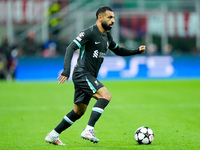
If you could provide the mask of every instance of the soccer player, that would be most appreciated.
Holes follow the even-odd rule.
[[[74,85],[75,89],[74,100],[74,106],[73,110],[69,112],[55,128],[49,133],[46,135],[45,141],[57,145],[64,145],[59,138],[59,134],[71,126],[76,120],[80,119],[85,112],[90,101],[92,97],[97,100],[95,104],[92,109],[91,115],[85,130],[81,133],[81,137],[95,143],[99,142],[99,140],[94,134],[94,128],[95,124],[98,120],[106,107],[109,103],[111,99],[111,94],[97,78],[97,76],[107,50],[109,49],[117,55],[122,56],[127,56],[144,53],[147,47],[143,45],[136,50],[132,50],[120,47],[117,43],[115,43],[111,35],[108,31],[112,28],[115,22],[114,17],[114,13],[110,7],[104,6],[98,9],[96,13],[96,18],[97,20],[95,24],[81,32],[80,33],[67,48],[66,51],[64,61],[64,69],[60,76],[58,77],[59,83],[63,83],[69,79],[71,62],[74,50],[80,49],[79,59],[78,57],[77,63],[74,69],[72,78]]]

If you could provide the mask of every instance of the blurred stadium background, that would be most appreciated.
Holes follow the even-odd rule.
[[[111,32],[115,41],[124,46],[130,48],[136,48],[142,44],[147,45],[147,52],[143,55],[131,57],[115,57],[109,50],[99,74],[100,79],[161,79],[200,79],[200,0],[105,0],[98,1],[92,0],[12,0],[0,0],[0,78],[8,80],[15,79],[19,81],[24,80],[55,80],[62,69],[65,50],[69,43],[78,35],[80,31],[94,24],[96,20],[95,15],[96,11],[100,6],[107,5],[111,7],[115,13],[115,24]],[[78,54],[75,54],[72,63],[74,65]]]
[[[0,127],[0,140],[4,144],[0,144],[0,150],[21,149],[31,150],[62,149],[44,142],[45,136],[60,120],[66,112],[70,111],[73,106],[73,94],[74,90],[72,81],[62,86],[56,82],[56,78],[63,68],[64,55],[66,47],[81,31],[96,22],[95,13],[100,6],[107,5],[115,11],[115,25],[111,31],[114,39],[119,44],[129,48],[136,48],[143,43],[148,46],[145,54],[128,57],[117,57],[109,50],[99,73],[99,78],[113,96],[113,100],[104,113],[103,117],[95,128],[98,132],[97,136],[102,141],[96,145],[80,139],[80,134],[86,125],[95,101],[91,101],[87,111],[80,121],[74,124],[70,129],[60,136],[61,140],[67,144],[66,148],[74,150],[87,149],[117,150],[126,149],[136,149],[140,150],[155,149],[163,150],[170,149],[177,150],[200,149],[200,144],[196,141],[199,136],[200,114],[200,92],[200,0],[57,0],[0,0],[0,104]],[[148,126],[155,132],[155,139],[151,146],[138,146],[134,140],[134,131],[141,126]],[[71,65],[76,64],[77,53],[76,51]],[[54,81],[52,82],[37,82],[39,81]],[[16,80],[17,82],[6,82]]]

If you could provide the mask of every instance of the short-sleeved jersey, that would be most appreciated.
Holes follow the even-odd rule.
[[[80,33],[73,41],[78,46],[80,50],[80,54],[78,59],[77,64],[75,67],[74,72],[79,72],[83,70],[89,71],[94,77],[97,77],[98,73],[105,56],[108,49],[115,49],[117,46],[118,45],[114,42],[112,37],[109,32],[107,32],[104,34],[98,29],[97,25],[94,25],[90,27],[81,32]]]

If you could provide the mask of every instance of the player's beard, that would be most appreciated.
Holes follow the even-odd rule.
[[[113,25],[113,23],[108,25],[106,22],[102,22],[101,24],[103,28],[107,31],[107,30],[111,30],[112,28],[113,27],[109,25]]]

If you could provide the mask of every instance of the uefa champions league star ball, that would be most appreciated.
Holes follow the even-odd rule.
[[[154,134],[152,130],[153,129],[151,129],[147,127],[143,127],[145,126],[138,128],[135,132],[135,133],[134,137],[136,142],[139,144],[151,144],[154,139]]]

